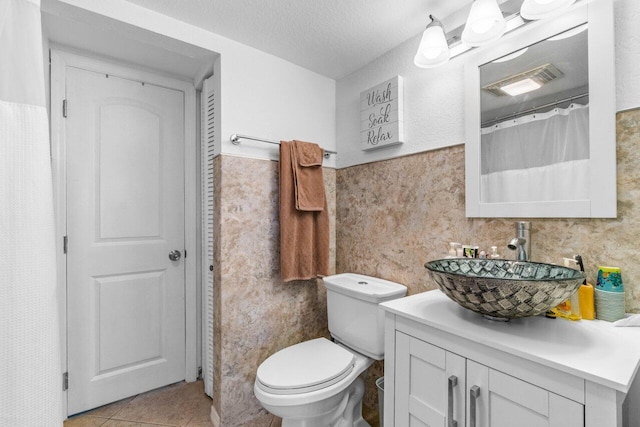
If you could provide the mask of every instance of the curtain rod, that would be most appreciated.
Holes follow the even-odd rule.
[[[263,142],[271,144],[280,145],[280,141],[269,140],[245,135],[235,134],[230,135],[230,141],[235,145],[239,145],[241,139],[253,140],[254,141]],[[337,151],[328,150],[324,150],[324,157],[329,158],[331,154],[337,154]]]
[[[491,123],[496,124],[506,119],[514,118],[514,119],[541,109],[571,101],[588,96],[589,96],[589,92],[573,96],[560,100],[552,102],[539,106],[522,111],[514,114],[508,115],[485,121],[480,125],[484,128],[487,125]]]

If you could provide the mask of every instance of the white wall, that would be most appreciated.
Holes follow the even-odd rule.
[[[126,28],[129,37],[136,37],[136,30],[159,34],[180,42],[196,46],[219,54],[221,69],[221,125],[222,153],[243,156],[270,159],[278,159],[278,146],[247,141],[238,146],[231,144],[228,138],[233,132],[273,140],[298,139],[316,142],[327,149],[336,150],[335,129],[335,81],[268,54],[194,26],[121,0],[43,0],[47,8],[55,9],[56,4],[61,4],[63,11],[71,6],[98,16],[99,25],[104,29],[115,28],[122,32],[122,24],[128,24],[132,29]],[[331,166],[335,159],[330,159],[325,165]]]
[[[338,168],[405,155],[464,142],[464,115],[463,72],[462,62],[455,59],[439,69],[424,70],[414,66],[413,59],[420,38],[416,38],[401,45],[354,73],[337,82],[336,111],[337,120]],[[402,75],[404,84],[404,144],[367,151],[361,151],[360,138],[360,93],[396,75]]]
[[[614,0],[615,23],[616,85],[616,96],[617,110],[622,111],[640,107],[640,30],[639,26],[640,20],[640,0]]]
[[[419,69],[412,62],[419,42],[419,35],[337,82],[336,109],[336,136],[339,154],[337,167],[341,168],[464,143],[464,55],[455,58],[446,65],[435,69]],[[404,126],[405,136],[403,144],[365,152],[360,149],[360,122],[359,93],[396,75],[404,77]],[[614,0],[615,15],[616,63],[616,98],[618,111],[640,107],[640,32],[637,27],[640,20],[640,2],[636,0]]]
[[[43,4],[57,2],[90,11],[110,20],[121,22],[220,54],[222,86],[221,131],[222,153],[277,160],[277,146],[246,141],[239,146],[232,145],[228,138],[234,132],[273,140],[298,139],[316,142],[328,149],[339,151],[337,166],[344,167],[464,143],[464,126],[463,57],[456,58],[444,67],[425,71],[414,66],[412,60],[419,41],[419,35],[392,50],[363,68],[337,82],[265,53],[196,27],[121,0],[43,0]],[[404,77],[404,118],[405,142],[401,145],[365,152],[360,149],[359,92],[399,74]],[[616,74],[618,111],[640,107],[640,34],[636,26],[640,19],[640,3],[636,0],[614,0],[616,21]],[[336,164],[333,157],[325,163],[328,167]]]
[[[265,53],[242,45],[238,44],[221,55],[222,99],[222,153],[274,159],[279,159],[278,146],[250,141],[243,141],[238,145],[234,145],[229,142],[229,136],[236,133],[274,140],[289,140],[296,139],[319,143],[323,148],[335,151],[335,81],[319,75]],[[324,165],[331,166],[335,160],[333,155]]]

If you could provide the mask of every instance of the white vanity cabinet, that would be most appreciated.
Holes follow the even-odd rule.
[[[398,331],[396,335],[395,402],[395,425],[412,427],[433,426],[490,426],[494,427],[539,426],[584,427],[584,405],[455,354]]]
[[[521,426],[584,427],[584,405],[554,393],[470,360],[467,360],[467,406],[470,419],[475,418],[477,422],[468,425],[502,427]]]
[[[613,328],[609,323],[594,321],[571,322],[561,319],[531,318],[500,322],[490,321],[457,305],[439,291],[432,291],[383,304],[386,311],[385,332],[385,393],[384,422],[386,427],[514,427],[605,427],[640,426],[637,414],[640,402],[637,384],[633,382],[640,360],[640,328]]]
[[[457,420],[460,427],[464,426],[464,416],[465,410],[464,399],[466,363],[464,358],[398,331],[396,338],[396,374],[395,425],[410,426],[445,426],[448,419]]]

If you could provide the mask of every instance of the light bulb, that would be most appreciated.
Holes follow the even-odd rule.
[[[523,5],[522,3],[520,14],[524,19],[531,20],[543,19],[557,14],[571,6],[576,0],[524,0]]]
[[[462,34],[462,42],[470,46],[481,46],[499,38],[503,35],[506,29],[506,22],[498,5],[496,0],[474,0]]]
[[[424,32],[417,52],[414,58],[414,64],[419,67],[424,68],[432,68],[446,63],[450,59],[450,54],[443,27],[439,21],[431,16],[432,21],[427,27]]]

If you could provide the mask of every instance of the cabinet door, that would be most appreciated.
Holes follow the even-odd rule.
[[[406,427],[465,427],[464,411],[465,405],[465,359],[459,356],[400,332],[396,332],[395,415],[395,425]]]
[[[576,402],[553,393],[475,362],[467,360],[467,427],[512,427],[516,425],[520,427],[584,427],[584,406]]]

